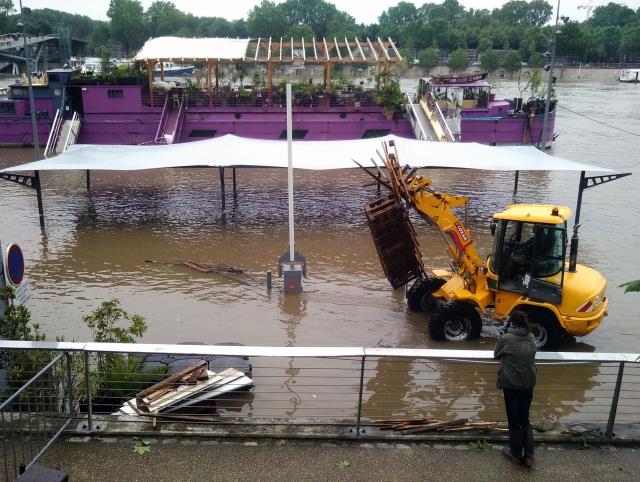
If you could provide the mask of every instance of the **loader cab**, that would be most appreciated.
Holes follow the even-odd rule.
[[[490,287],[497,290],[519,293],[536,300],[557,304],[561,304],[567,239],[567,220],[571,213],[568,208],[546,205],[532,205],[519,204],[508,206],[505,211],[494,215],[492,231],[495,235],[493,249],[489,260],[490,278]]]

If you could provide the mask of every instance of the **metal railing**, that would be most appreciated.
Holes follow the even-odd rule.
[[[158,144],[163,143],[164,139],[161,135],[165,128],[166,123],[168,118],[168,108],[169,98],[170,97],[166,96],[163,108],[158,126],[156,132],[154,139],[154,143]]]
[[[63,148],[61,152],[65,152],[71,145],[75,144],[78,136],[81,124],[81,120],[79,114],[75,111],[70,121],[70,125],[67,134]]]
[[[155,424],[180,421],[191,424],[252,425],[279,424],[293,426],[288,433],[295,433],[295,426],[327,425],[344,427],[343,437],[366,436],[365,429],[380,420],[419,419],[493,421],[505,421],[501,392],[495,389],[496,367],[492,351],[366,348],[354,347],[326,348],[84,343],[61,343],[0,341],[0,351],[7,353],[33,351],[63,352],[73,359],[71,376],[77,396],[74,400],[75,418],[85,420],[86,431],[92,433],[107,420],[110,427],[143,421]],[[637,424],[640,420],[640,354],[576,353],[542,353],[537,354],[538,376],[531,413],[533,423],[594,423],[602,437],[615,437],[616,423]],[[253,379],[253,389],[230,391],[212,399],[175,411],[147,413],[131,413],[126,402],[135,403],[135,395],[179,369],[202,359],[207,361],[210,370],[218,373],[228,367],[237,367]],[[27,376],[12,383],[28,382]]]
[[[28,360],[22,356],[25,352],[2,352],[2,364],[6,371],[3,390],[3,401],[0,408],[2,442],[3,476],[5,481],[13,480],[35,463],[69,425],[74,420],[73,389],[71,361],[71,355],[66,352],[50,354],[51,360],[35,373],[28,371],[37,368],[30,364],[17,365]],[[43,360],[42,356],[36,358]]]
[[[425,97],[427,102],[429,106],[436,114],[436,118],[442,129],[448,142],[455,142],[455,138],[438,103],[434,98],[431,93],[427,93]]]
[[[425,130],[415,106],[409,94],[405,94],[407,102],[406,103],[406,110],[409,115],[412,125],[414,128],[414,134],[416,135],[416,139],[421,140],[425,140],[432,141],[431,137],[427,135]],[[418,129],[415,129],[417,125]]]
[[[56,110],[56,112],[45,148],[44,153],[44,157],[46,158],[50,157],[52,153],[55,153],[55,149],[58,141],[62,125],[64,121],[62,112],[62,108]]]

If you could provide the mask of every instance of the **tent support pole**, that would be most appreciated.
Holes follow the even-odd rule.
[[[233,176],[233,191],[234,199],[237,195],[237,184],[236,173],[236,169],[235,166],[232,170]]]
[[[90,170],[86,170],[86,185],[87,191],[90,191],[91,189],[91,183]]]
[[[519,181],[519,170],[516,170],[515,172],[514,185],[513,195],[514,199],[517,194],[518,187]]]
[[[225,206],[225,186],[224,167],[220,166],[217,168],[219,169],[220,181],[221,199],[223,210]]]
[[[39,216],[39,220],[41,228],[44,229],[45,227],[45,222],[42,197],[41,186],[39,171],[35,170],[34,173],[34,181],[36,192],[37,201]]]
[[[165,79],[164,66],[164,62],[160,62],[161,72],[161,81],[164,81]]]

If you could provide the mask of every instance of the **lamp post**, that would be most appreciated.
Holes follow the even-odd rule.
[[[19,0],[20,12],[20,19],[17,25],[18,28],[22,28],[24,44],[24,54],[26,66],[26,75],[28,82],[28,89],[30,105],[30,111],[32,127],[32,136],[34,145],[35,161],[40,161],[40,148],[37,122],[35,105],[32,80],[31,62],[27,39],[26,26],[24,16],[24,10],[22,6],[22,0]],[[40,224],[44,228],[44,216],[42,198],[41,192],[39,170],[34,171],[34,188],[36,189],[39,214]]]
[[[559,15],[560,7],[560,0],[558,0],[553,39],[551,42],[552,46],[550,64],[545,65],[545,70],[549,72],[545,106],[544,118],[541,143],[541,148],[543,151],[546,147],[549,116],[550,105],[554,72],[557,40],[557,36],[562,33],[559,27],[559,20],[561,19],[566,23],[570,18]],[[545,56],[549,57],[549,52],[545,52]]]

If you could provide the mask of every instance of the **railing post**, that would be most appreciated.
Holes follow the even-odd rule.
[[[88,424],[87,426],[89,434],[93,432],[92,407],[91,384],[90,379],[89,356],[89,352],[84,350],[83,354],[84,358],[85,378],[86,389],[87,409],[87,416]]]
[[[72,373],[72,355],[68,352],[66,352],[67,368],[67,376],[68,390],[67,390],[69,414],[69,419],[73,419],[74,409],[74,399],[73,401],[74,395]]]
[[[365,368],[366,354],[364,354],[361,358],[360,380],[359,385],[358,408],[357,412],[356,431],[356,437],[360,436],[361,417],[362,411],[362,404],[364,381],[364,372]]]
[[[611,439],[614,435],[613,430],[615,422],[619,398],[623,376],[625,362],[620,362],[619,367],[616,383],[615,387],[609,416],[605,433],[605,437]]]

